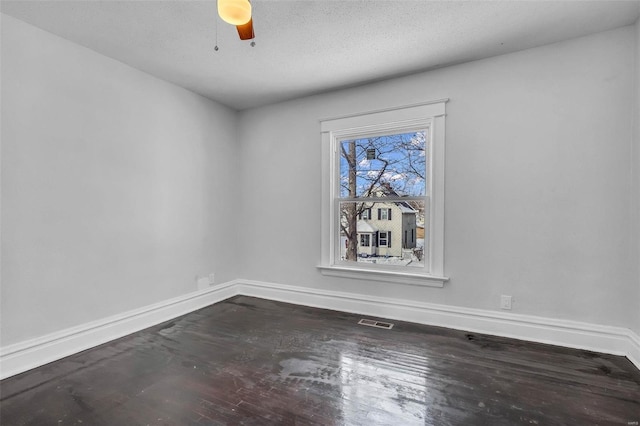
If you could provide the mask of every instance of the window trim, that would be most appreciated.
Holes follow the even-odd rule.
[[[442,287],[449,278],[444,275],[444,181],[445,147],[445,105],[448,99],[436,101],[325,119],[320,121],[322,140],[322,256],[319,270],[325,275],[419,285]],[[425,223],[425,266],[428,261],[429,268],[422,271],[399,269],[390,266],[371,268],[364,264],[351,266],[336,262],[336,246],[334,232],[338,224],[335,214],[338,198],[335,194],[338,190],[336,158],[340,141],[350,137],[365,137],[369,135],[391,134],[398,131],[404,132],[428,128],[430,139],[429,150],[430,162],[427,192],[428,196],[425,207],[431,220]]]

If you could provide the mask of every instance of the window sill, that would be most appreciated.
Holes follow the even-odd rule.
[[[387,282],[411,285],[442,288],[449,278],[437,276],[421,274],[414,274],[402,272],[375,270],[360,268],[337,266],[327,266],[323,265],[317,267],[323,275],[366,280]]]

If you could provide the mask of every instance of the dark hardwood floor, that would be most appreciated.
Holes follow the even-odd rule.
[[[342,425],[637,425],[640,420],[640,372],[626,358],[395,321],[391,331],[357,325],[360,316],[239,296],[188,315],[8,379],[1,382],[0,421],[3,425],[225,425],[311,424]]]

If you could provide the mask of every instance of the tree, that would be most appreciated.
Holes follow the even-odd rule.
[[[341,198],[346,199],[340,206],[341,215],[340,222],[341,231],[346,238],[346,259],[356,261],[357,257],[358,237],[357,227],[358,219],[365,209],[372,208],[376,203],[375,198],[394,196],[425,196],[426,162],[426,144],[425,131],[349,140],[345,140],[340,143],[341,156],[340,163],[340,172]]]

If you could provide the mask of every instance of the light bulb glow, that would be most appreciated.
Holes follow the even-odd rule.
[[[218,12],[221,19],[230,24],[238,26],[246,24],[251,18],[251,3],[247,0],[218,0]]]

